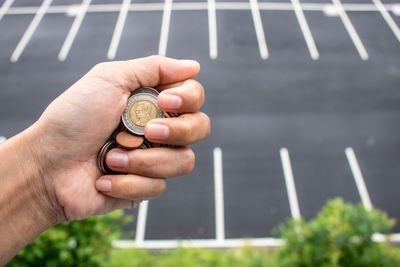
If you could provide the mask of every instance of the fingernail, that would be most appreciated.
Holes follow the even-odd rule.
[[[125,152],[117,150],[113,150],[115,151],[110,151],[107,155],[107,157],[106,162],[109,167],[115,167],[119,168],[126,167],[128,164],[128,156]]]
[[[160,106],[164,107],[162,108],[173,109],[177,109],[181,107],[183,102],[181,97],[175,95],[169,94],[164,94],[166,93],[159,95],[158,99]]]
[[[110,180],[105,179],[101,179],[96,181],[96,187],[98,191],[106,192],[110,192],[112,187],[112,184]]]
[[[167,126],[160,124],[154,123],[150,123],[146,125],[147,131],[147,137],[151,139],[158,140],[164,140],[168,138],[169,134],[169,129]]]

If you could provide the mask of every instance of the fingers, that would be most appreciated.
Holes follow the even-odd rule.
[[[152,178],[144,177],[136,175],[108,175],[102,177],[96,181],[96,186],[97,190],[107,195],[120,199],[124,199],[135,200],[139,201],[145,199],[151,199],[156,197],[162,194],[166,187],[166,183],[165,179],[159,178]],[[127,205],[129,204],[124,202],[123,204]]]
[[[125,61],[118,61],[101,63],[95,66],[88,74],[88,76],[99,78],[124,89],[131,91],[144,86],[154,87],[158,85],[174,83],[192,78],[196,76],[200,70],[200,66],[198,62],[191,60],[180,60],[159,56],[151,56],[149,57],[141,58]]]
[[[152,199],[162,194],[166,187],[166,183],[164,177],[173,177],[187,174],[194,168],[194,154],[189,148],[178,148],[174,149],[168,148],[154,148],[146,150],[134,150],[128,151],[120,149],[111,150],[108,154],[106,159],[108,167],[114,170],[132,174],[126,175],[109,175],[103,176],[96,181],[96,189],[106,195],[119,199],[126,199],[138,201],[134,205],[144,199]],[[118,207],[129,208],[133,208],[132,203],[123,201],[118,203]],[[115,206],[110,207],[114,210]]]
[[[150,177],[162,178],[167,177],[165,178],[180,176],[188,174],[193,170],[195,163],[195,157],[193,151],[188,148],[177,148],[173,149],[169,148],[153,148],[146,150],[136,150],[128,151],[120,149],[114,149],[109,152],[106,159],[107,166],[113,170],[123,173],[127,173]]]
[[[201,107],[204,103],[205,94],[203,86],[198,82],[194,80],[188,80],[181,83],[176,84],[176,86],[164,87],[158,87],[157,89],[162,91],[159,95],[157,100],[159,107],[163,110],[170,112],[182,113],[191,112],[197,112]]]
[[[146,124],[144,132],[147,139],[152,142],[156,143],[169,144],[181,146],[184,146],[195,143],[208,137],[210,133],[210,120],[208,116],[200,111],[196,113],[187,113],[175,118],[158,119],[152,120]]]

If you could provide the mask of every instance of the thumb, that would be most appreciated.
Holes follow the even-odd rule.
[[[147,57],[124,61],[118,61],[101,63],[95,66],[87,75],[100,77],[99,76],[106,80],[116,81],[118,85],[124,89],[131,91],[144,86],[154,87],[160,85],[174,83],[194,78],[198,73],[200,69],[200,66],[198,62],[193,60],[179,60],[156,55]]]

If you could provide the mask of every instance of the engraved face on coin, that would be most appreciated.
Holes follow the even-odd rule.
[[[127,107],[122,115],[122,121],[126,128],[131,132],[138,135],[144,135],[144,128],[147,122],[153,119],[158,118],[164,118],[164,114],[162,110],[158,107],[157,102],[157,97],[158,93],[155,89],[149,88],[140,88],[135,91],[128,99]]]
[[[129,113],[129,117],[132,122],[136,125],[140,127],[144,127],[148,121],[157,118],[157,108],[152,102],[145,100],[141,100],[136,102],[131,106]]]

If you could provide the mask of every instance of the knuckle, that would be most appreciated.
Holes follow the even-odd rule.
[[[97,64],[92,68],[92,72],[93,71],[96,73],[101,73],[106,70],[108,69],[108,67],[109,63],[105,62],[102,62]]]
[[[211,129],[211,122],[209,116],[204,113],[201,112],[200,115],[201,113],[200,117],[201,116],[203,121],[204,121],[205,137],[208,137],[210,135]]]
[[[191,136],[192,134],[192,128],[193,130],[192,124],[185,121],[184,121],[181,126],[181,127],[180,131],[182,136],[186,138]]]
[[[186,149],[185,154],[184,152],[184,157],[182,161],[183,163],[183,173],[185,174],[189,174],[194,169],[195,165],[195,156],[194,152],[190,149]]]
[[[197,104],[197,106],[201,106],[203,103],[204,95],[204,91],[203,87],[199,82],[195,81],[195,88],[196,86],[197,90],[193,90],[193,92],[194,98]]]
[[[160,55],[153,55],[146,57],[148,58],[150,62],[157,62],[159,61],[164,57]]]
[[[163,179],[157,179],[155,183],[154,184],[154,190],[155,196],[158,196],[162,194],[166,189],[166,181]]]
[[[93,67],[89,73],[89,77],[102,81],[119,88],[122,87],[124,83],[120,76],[121,75],[116,75],[116,71],[119,67],[119,63],[117,62],[102,62],[97,64]]]
[[[130,166],[133,172],[146,173],[150,172],[152,170],[154,163],[153,165],[153,160],[149,159],[148,155],[147,155],[146,151],[143,151],[139,150],[136,152],[142,152],[130,160]]]

